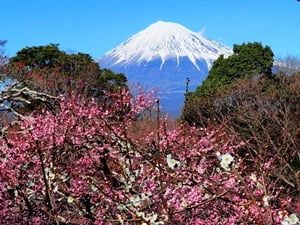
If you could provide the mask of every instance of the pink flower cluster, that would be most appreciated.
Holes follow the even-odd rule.
[[[21,127],[14,133],[1,138],[0,161],[0,224],[59,224],[63,223],[84,224],[187,224],[195,225],[224,224],[283,224],[292,213],[285,208],[291,200],[281,195],[282,188],[277,188],[265,171],[272,168],[272,160],[268,166],[262,165],[251,166],[247,158],[242,158],[238,151],[245,143],[235,143],[235,137],[227,137],[220,129],[202,130],[183,124],[168,130],[164,120],[158,121],[161,128],[145,135],[139,134],[139,130],[134,130],[134,124],[143,111],[152,107],[155,103],[151,97],[151,93],[141,93],[134,99],[127,90],[123,90],[118,94],[107,94],[107,100],[100,104],[93,100],[88,100],[78,96],[62,97],[58,108],[55,113],[51,112],[36,113],[21,122]]]

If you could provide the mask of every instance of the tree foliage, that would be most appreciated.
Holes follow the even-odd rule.
[[[26,47],[17,52],[17,56],[10,58],[10,63],[17,63],[22,62],[26,66],[27,66],[31,69],[37,68],[41,69],[46,68],[54,68],[58,66],[62,65],[67,58],[67,54],[64,52],[59,50],[58,45],[59,44],[49,44],[51,45],[42,46]]]
[[[115,90],[119,87],[126,87],[126,78],[124,74],[116,74],[107,69],[100,69],[99,64],[92,59],[90,55],[83,53],[69,54],[59,49],[59,44],[49,44],[51,45],[41,46],[27,47],[17,52],[16,56],[11,58],[8,67],[8,72],[10,76],[22,82],[27,86],[39,91],[44,91],[50,94],[56,95],[70,92],[74,92],[98,98],[101,97],[103,90]]]
[[[274,54],[273,53],[269,46],[262,46],[262,44],[257,42],[239,45],[234,45],[233,50],[233,55],[226,58],[222,55],[215,61],[207,77],[202,84],[197,89],[194,94],[197,96],[207,96],[212,94],[218,90],[231,83],[239,79],[248,77],[252,77],[259,74],[271,75],[272,71],[273,59]]]

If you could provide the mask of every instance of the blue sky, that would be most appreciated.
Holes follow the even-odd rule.
[[[300,57],[300,2],[294,0],[163,0],[54,0],[0,0],[0,40],[7,40],[6,49],[9,56],[14,56],[17,51],[27,46],[45,45],[51,43],[58,43],[62,49],[68,52],[82,52],[90,54],[93,58],[97,58],[116,46],[137,32],[160,20],[179,23],[194,31],[203,31],[205,37],[221,42],[231,48],[234,44],[257,41],[270,46],[277,57],[284,57],[288,55]]]

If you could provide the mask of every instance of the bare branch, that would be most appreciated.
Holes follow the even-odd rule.
[[[16,104],[10,104],[13,103],[17,103],[17,105],[29,105],[33,103],[34,101],[38,101],[43,103],[48,104],[54,100],[56,100],[58,97],[53,96],[45,93],[39,92],[32,90],[27,87],[22,87],[20,83],[19,82],[15,82],[8,88],[0,92],[0,107],[4,109],[6,111],[12,112],[15,117],[22,118],[25,116],[17,110]]]

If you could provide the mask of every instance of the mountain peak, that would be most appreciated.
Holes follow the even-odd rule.
[[[161,99],[162,107],[171,114],[178,116],[184,101],[186,86],[186,77],[190,78],[189,90],[195,90],[198,85],[205,79],[212,64],[221,54],[228,56],[233,53],[231,49],[215,41],[208,40],[199,33],[194,32],[179,24],[170,22],[159,21],[150,25],[143,30],[137,33],[115,48],[108,52],[98,60],[101,67],[108,68],[119,73],[123,73],[127,76],[129,84],[138,84],[148,88],[155,88],[161,95]]]
[[[170,58],[176,58],[178,65],[180,57],[187,57],[199,71],[200,69],[196,62],[197,59],[204,59],[210,67],[213,59],[214,61],[220,54],[229,55],[232,53],[230,49],[216,42],[208,40],[198,33],[191,31],[178,23],[159,21],[153,24],[152,24],[145,29],[137,33],[117,47],[105,54],[117,59],[114,64],[127,63],[130,61],[134,61],[139,63],[146,62],[159,58],[161,59],[161,68],[165,61]]]
[[[166,35],[175,34],[180,30],[184,30],[182,31],[188,32],[188,29],[181,25],[177,23],[171,22],[161,21],[157,21],[157,22],[152,24],[148,26],[145,30],[151,31],[160,32]]]

